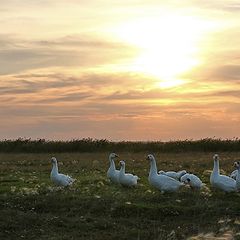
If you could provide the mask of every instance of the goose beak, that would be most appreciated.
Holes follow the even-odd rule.
[[[119,157],[120,156],[116,154],[115,157]]]

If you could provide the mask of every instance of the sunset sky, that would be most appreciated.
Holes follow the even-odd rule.
[[[227,138],[239,137],[240,126],[240,0],[180,0],[165,1],[157,0],[123,0],[119,1],[101,0],[1,0],[0,9],[0,129],[0,139],[14,139],[20,137],[55,139],[67,139],[91,137],[113,140],[159,140],[196,139],[208,137]]]

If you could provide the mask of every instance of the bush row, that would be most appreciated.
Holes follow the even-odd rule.
[[[240,151],[240,139],[237,138],[233,139],[216,139],[208,138],[197,140],[187,140],[166,141],[168,142],[160,141],[150,141],[146,142],[142,141],[121,141],[117,142],[111,141],[104,139],[93,139],[91,138],[75,139],[67,141],[56,141],[41,139],[36,140],[28,138],[21,138],[13,140],[4,140],[0,141],[0,152],[4,152],[8,153],[13,152],[35,153],[54,152],[103,152],[107,151],[126,152],[183,152],[192,151],[190,152],[199,151],[207,152],[230,151]]]

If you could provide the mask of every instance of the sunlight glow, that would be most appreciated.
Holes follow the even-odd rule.
[[[120,39],[140,49],[139,54],[130,64],[129,67],[129,71],[140,72],[144,74],[148,74],[158,78],[160,88],[161,87],[172,87],[184,83],[184,80],[179,79],[179,75],[190,70],[201,62],[198,56],[200,50],[199,43],[200,41],[213,26],[213,24],[203,20],[197,19],[196,17],[172,15],[164,15],[158,18],[146,18],[128,22],[116,28],[115,32]]]

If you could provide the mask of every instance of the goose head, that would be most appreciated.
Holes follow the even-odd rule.
[[[214,154],[213,159],[214,161],[218,161],[219,159],[219,155],[218,154]]]
[[[54,157],[52,157],[51,160],[52,164],[57,164],[57,159]]]
[[[120,163],[121,168],[123,166],[125,166],[125,161],[121,160]]]
[[[151,154],[147,155],[147,158],[146,159],[150,161],[154,161],[155,159],[153,155]]]
[[[110,153],[109,158],[112,159],[118,157],[120,157],[115,153]]]
[[[235,163],[234,161],[234,165],[236,169],[240,169],[240,161],[236,161]]]

